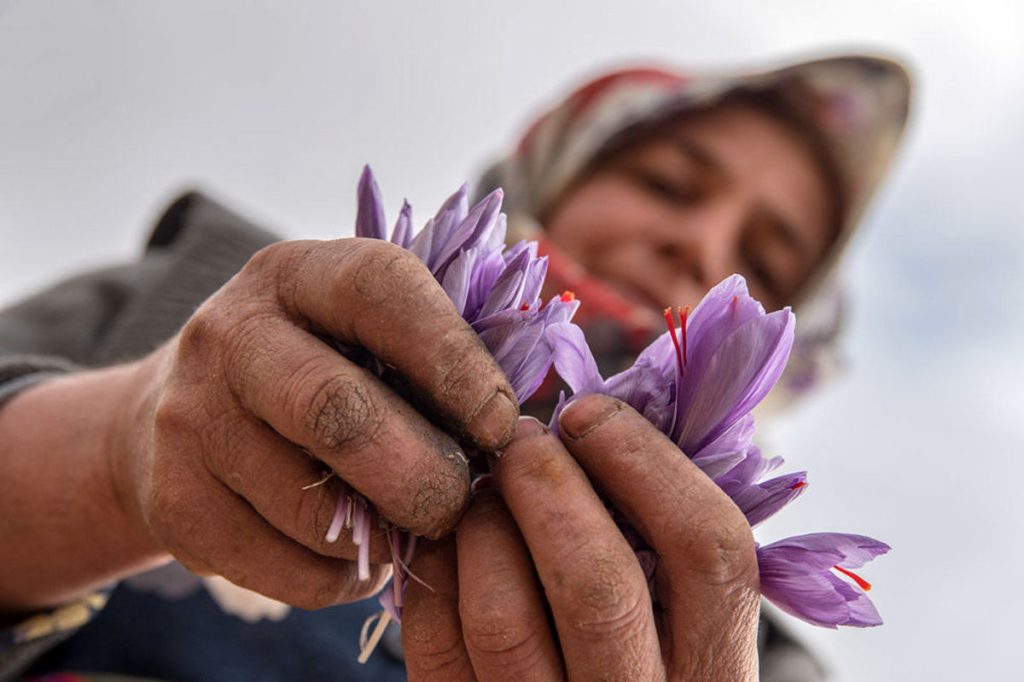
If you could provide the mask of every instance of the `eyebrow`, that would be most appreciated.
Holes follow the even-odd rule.
[[[670,140],[677,151],[706,170],[722,176],[729,176],[727,170],[714,155],[705,148],[686,137],[681,135],[676,134],[670,136]]]
[[[731,178],[731,174],[714,154],[701,145],[682,135],[676,134],[670,136],[670,140],[677,151],[707,171],[724,178]],[[762,210],[767,214],[772,225],[782,238],[786,244],[794,249],[799,257],[806,260],[812,258],[811,245],[791,222],[780,215],[772,207],[762,205]]]

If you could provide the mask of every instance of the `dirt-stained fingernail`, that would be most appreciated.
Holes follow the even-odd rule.
[[[622,402],[605,395],[594,394],[585,396],[571,402],[562,412],[559,416],[559,424],[561,432],[569,439],[576,440],[583,437],[606,421],[622,409]]]
[[[531,416],[521,416],[518,421],[515,433],[515,439],[519,439],[532,437],[544,434],[548,432],[548,428],[536,418]]]
[[[519,410],[517,406],[506,394],[499,390],[494,393],[476,412],[471,419],[466,430],[469,437],[481,448],[487,450],[494,450],[505,446],[512,438],[515,427],[515,421],[519,414]]]

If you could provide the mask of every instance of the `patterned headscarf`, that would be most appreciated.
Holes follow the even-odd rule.
[[[835,275],[838,259],[894,154],[908,118],[910,79],[902,66],[890,60],[865,56],[841,56],[796,64],[779,69],[752,73],[685,75],[660,68],[636,68],[612,72],[583,85],[533,123],[511,153],[485,171],[476,189],[480,195],[500,185],[505,191],[504,207],[509,216],[510,239],[536,239],[550,259],[548,282],[552,289],[572,289],[585,302],[575,319],[587,328],[588,339],[605,373],[621,370],[661,329],[646,326],[649,318],[547,241],[538,220],[589,167],[611,141],[625,131],[671,119],[685,112],[711,109],[724,98],[739,91],[771,97],[820,140],[837,179],[842,211],[838,236],[792,303],[798,313],[797,338],[787,372],[774,393],[785,402],[816,384],[836,363],[836,340],[842,318],[842,301]]]

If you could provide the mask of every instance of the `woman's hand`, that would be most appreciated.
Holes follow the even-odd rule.
[[[449,432],[480,448],[502,448],[512,436],[518,411],[512,390],[496,363],[424,265],[407,251],[379,240],[346,239],[328,242],[285,242],[265,248],[196,311],[177,336],[139,362],[54,380],[19,394],[0,413],[0,484],[21,486],[0,507],[14,521],[0,536],[7,557],[0,564],[0,611],[39,607],[173,555],[194,572],[220,574],[237,584],[299,607],[314,608],[369,595],[379,587],[388,569],[378,565],[370,581],[358,582],[349,533],[333,544],[325,541],[342,479],[364,494],[389,521],[432,539],[451,532],[470,500],[467,458]],[[322,340],[326,336],[369,350],[395,374],[414,405]],[[371,542],[371,561],[391,561],[383,535],[375,527]],[[338,475],[310,488],[332,470]]]
[[[561,441],[534,420],[521,419],[514,441],[492,462],[497,488],[478,491],[453,540],[421,545],[411,569],[433,590],[411,581],[402,620],[405,654],[410,680],[601,679],[752,680],[757,678],[756,638],[759,600],[755,544],[745,519],[729,498],[666,438],[627,405],[605,396],[589,396],[574,403],[561,415]],[[660,603],[652,605],[644,574],[633,552],[594,490],[607,496],[660,555],[655,579]]]

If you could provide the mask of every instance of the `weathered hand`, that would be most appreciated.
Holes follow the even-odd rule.
[[[220,574],[237,584],[297,606],[313,608],[368,595],[378,588],[388,569],[377,565],[370,581],[357,581],[350,534],[328,544],[324,538],[337,500],[338,479],[304,490],[331,470],[365,496],[391,522],[433,539],[452,530],[469,500],[468,462],[457,442],[423,416],[422,412],[472,445],[490,449],[504,446],[512,436],[518,411],[512,390],[497,365],[428,271],[412,254],[377,240],[347,239],[328,242],[285,242],[256,253],[244,269],[200,307],[175,338],[140,363],[135,386],[142,398],[125,420],[129,426],[112,466],[129,513],[139,516],[152,539],[195,572]],[[415,408],[368,371],[349,361],[321,339],[322,334],[369,350],[399,376]],[[373,534],[370,558],[382,562],[391,561],[383,535]]]
[[[755,545],[745,518],[724,493],[659,432],[630,407],[603,395],[579,399],[561,415],[561,442],[536,421],[521,419],[514,441],[492,462],[498,490],[478,491],[453,540],[421,545],[412,568],[434,591],[410,582],[402,621],[406,661],[410,680],[516,679],[631,680],[751,680],[757,677],[756,637],[759,602]],[[594,489],[609,497],[661,556],[655,577],[660,602],[653,606],[641,566]]]

